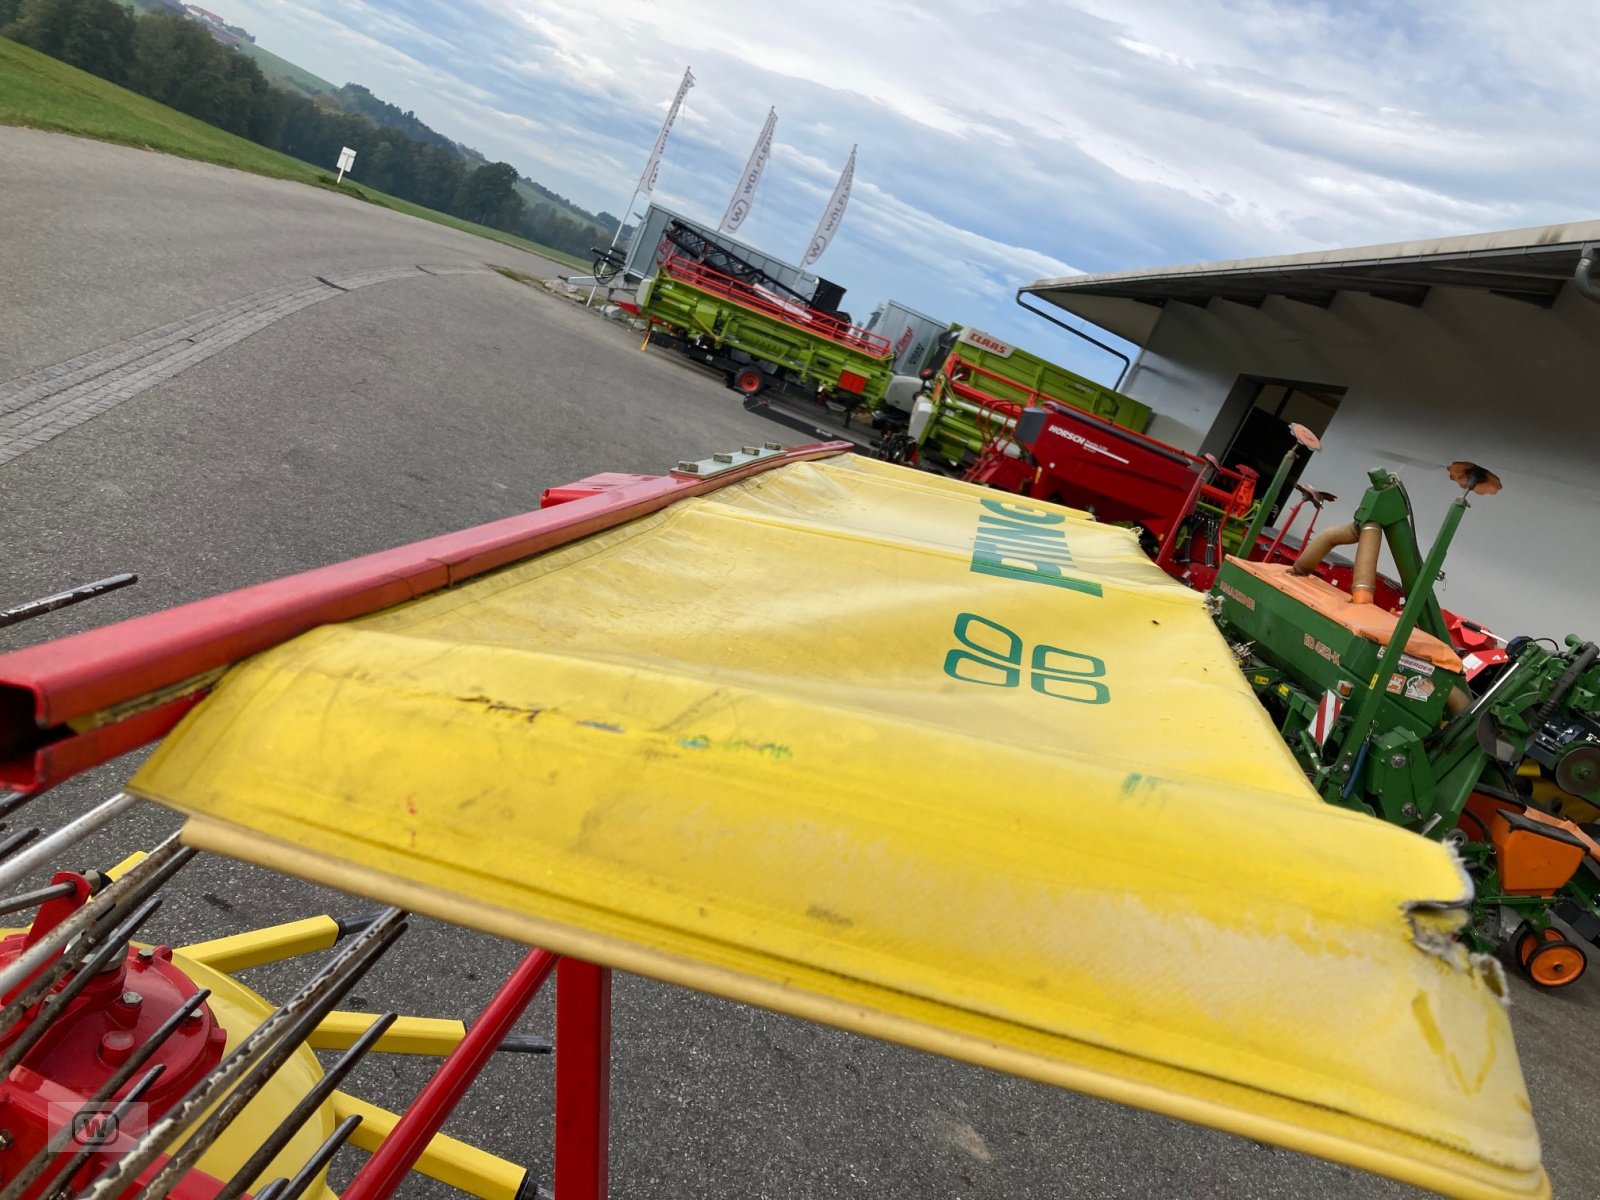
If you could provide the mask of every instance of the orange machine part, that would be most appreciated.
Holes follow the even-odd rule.
[[[1469,799],[1466,812],[1486,829],[1496,855],[1503,890],[1508,894],[1551,895],[1567,884],[1588,854],[1600,859],[1600,847],[1573,823],[1506,800],[1474,792]],[[1465,824],[1470,831],[1473,823],[1470,819]]]

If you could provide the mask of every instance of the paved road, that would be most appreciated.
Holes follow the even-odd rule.
[[[33,368],[46,366],[264,289],[325,275],[418,264],[480,264],[487,259],[539,277],[570,270],[539,257],[326,190],[100,142],[0,126],[0,192],[4,238],[0,240],[0,301],[7,319],[0,327],[0,382]]]
[[[0,268],[26,259],[30,272],[0,271],[0,388],[62,362],[135,341],[142,356],[93,377],[117,402],[84,417],[68,385],[49,394],[54,411],[82,416],[0,467],[0,599],[18,599],[125,568],[142,572],[140,586],[12,632],[0,646],[114,619],[528,509],[541,488],[599,470],[658,471],[679,458],[788,433],[742,410],[732,395],[681,361],[638,350],[638,335],[482,268],[489,261],[547,274],[516,252],[317,192],[114,148],[0,128]],[[740,1197],[1401,1197],[1409,1190],[1310,1159],[640,980],[618,980],[613,1194],[626,1198]],[[1559,1192],[1586,1196],[1600,1160],[1585,1119],[1600,1060],[1589,1030],[1600,1007],[1600,982],[1588,978],[1562,997],[1536,996],[1517,983],[1515,1017]],[[353,1002],[447,1015],[471,1015],[521,953],[505,943],[420,921]],[[359,902],[214,858],[201,858],[181,875],[154,933],[176,943],[321,911],[360,912]],[[448,1128],[518,1161],[548,1165],[550,1063],[508,1057],[496,1062]],[[168,372],[143,334],[275,289],[317,297]],[[355,1091],[400,1106],[425,1077],[426,1064],[384,1055],[362,1066]],[[126,761],[58,790],[29,810],[52,822],[113,791],[132,768]],[[108,859],[171,828],[171,818],[150,809],[92,843],[83,860]],[[421,263],[465,273],[403,272],[325,297],[311,284]],[[298,974],[288,967],[252,972],[253,985],[278,995]],[[64,232],[43,206],[57,202],[80,233]],[[549,1005],[541,1003],[523,1026],[548,1031]],[[444,1194],[414,1181],[404,1195]]]

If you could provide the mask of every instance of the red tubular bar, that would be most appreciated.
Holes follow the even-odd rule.
[[[341,1194],[341,1200],[387,1200],[397,1188],[440,1128],[557,965],[558,955],[536,948],[529,953],[496,992],[459,1044],[451,1051],[390,1133]]]
[[[672,255],[661,264],[661,270],[679,281],[811,334],[879,358],[887,357],[892,349],[888,339],[817,310],[805,308],[799,303],[788,305],[739,280],[681,256]]]
[[[1181,513],[1175,518],[1161,543],[1155,563],[1163,569],[1168,570],[1172,564],[1182,528],[1184,518],[1193,513],[1205,481],[1204,473],[1196,471],[1192,486],[1183,504]]]
[[[605,1200],[608,1189],[608,1165],[611,1050],[611,970],[586,962],[563,957],[558,968],[556,1007],[556,1088],[554,1189],[557,1200]]]
[[[0,786],[31,793],[162,736],[174,726],[204,687],[198,684],[158,700],[152,695],[276,645],[319,625],[353,619],[432,592],[784,464],[850,452],[851,443],[837,441],[797,447],[776,457],[708,478],[685,475],[653,477],[549,509],[513,517],[216,596],[0,656]],[[153,703],[136,714],[77,735],[64,727],[68,722],[148,698]]]

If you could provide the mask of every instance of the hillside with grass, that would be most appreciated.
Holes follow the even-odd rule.
[[[579,268],[585,261],[535,242],[400,199],[346,180],[338,186],[328,171],[234,135],[5,38],[0,38],[0,123],[84,136],[317,186],[523,249]]]

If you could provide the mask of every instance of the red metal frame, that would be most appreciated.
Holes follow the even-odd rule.
[[[608,1191],[611,1057],[611,969],[564,957],[558,966],[556,1006],[556,1069],[554,1193],[559,1200],[603,1200]]]
[[[562,960],[548,950],[532,949],[497,991],[458,1044],[444,1060],[387,1137],[341,1194],[342,1200],[379,1200],[392,1195],[502,1042],[553,971]]]
[[[829,314],[796,304],[786,304],[744,282],[678,255],[671,255],[661,263],[660,270],[671,277],[771,319],[877,358],[887,357],[892,349],[888,339],[851,324]]]
[[[625,483],[560,505],[224,594],[0,656],[0,786],[32,793],[165,735],[210,685],[205,675],[323,624],[353,619],[435,591],[784,464],[851,452],[848,441],[810,444],[707,478],[682,473]],[[129,705],[137,711],[83,733],[67,728],[67,723]]]

